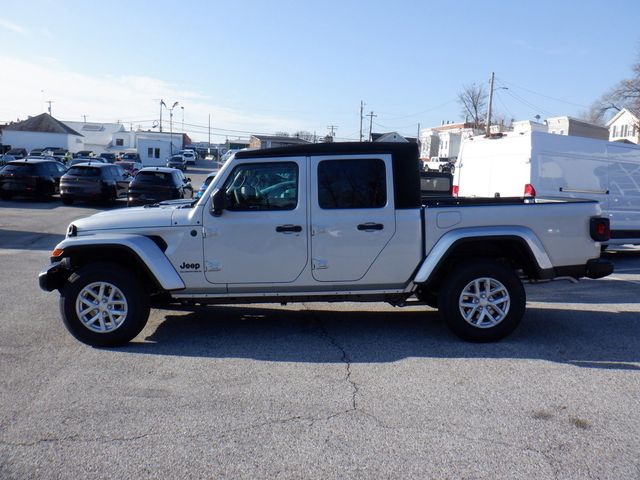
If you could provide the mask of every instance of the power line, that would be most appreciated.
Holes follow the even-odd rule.
[[[422,111],[410,114],[392,117],[387,120],[391,121],[411,117],[421,115],[438,109],[457,101],[458,100],[454,98],[447,101],[441,104],[427,109]],[[394,115],[394,114],[387,112],[378,112],[386,115]]]
[[[537,113],[543,113],[548,116],[553,116],[553,114],[545,110],[540,107],[533,104],[516,94],[513,91],[509,90],[505,90],[506,93],[524,105],[531,109]]]
[[[509,85],[539,96],[556,101],[575,106],[583,108],[590,108],[587,106],[583,105],[572,102],[540,93],[524,87],[520,86],[508,81],[499,78],[500,83],[505,83]]]

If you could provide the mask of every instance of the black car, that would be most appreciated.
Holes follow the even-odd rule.
[[[179,169],[185,172],[187,168],[185,158],[181,155],[174,155],[168,159],[166,163],[166,166],[170,168],[175,168]]]
[[[125,153],[119,158],[123,161],[143,162],[142,161],[139,154],[137,153]]]
[[[5,153],[8,155],[12,155],[15,159],[20,160],[18,159],[23,159],[28,156],[28,151],[24,148],[12,148]]]
[[[129,186],[128,206],[155,203],[166,200],[188,198],[193,198],[193,189],[189,179],[178,169],[162,167],[149,167],[140,169]]]
[[[77,200],[86,200],[98,202],[113,203],[119,198],[127,198],[128,188],[132,177],[120,167],[112,164],[87,162],[71,166],[60,182],[60,195],[64,204],[68,205]]]
[[[83,151],[79,151],[73,154],[73,158],[92,157],[93,155],[93,151],[89,150],[81,150]]]
[[[115,162],[117,158],[116,154],[104,152],[105,153],[100,153],[99,157],[103,158],[104,159],[108,162],[110,163],[114,163]]]
[[[29,160],[16,160],[8,162],[0,171],[0,197],[5,200],[11,199],[14,196],[30,196],[49,200],[51,196],[59,192],[60,180],[66,170],[62,164],[54,160],[38,159],[31,159]]]
[[[67,157],[69,152],[66,149],[58,147],[49,147],[44,150],[44,151],[49,153],[52,156],[58,161],[64,163]]]

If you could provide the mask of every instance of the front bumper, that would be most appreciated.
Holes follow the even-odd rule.
[[[65,283],[71,272],[69,259],[66,258],[59,261],[54,262],[42,271],[40,273],[38,279],[40,288],[45,291],[52,291],[56,289],[60,289]]]

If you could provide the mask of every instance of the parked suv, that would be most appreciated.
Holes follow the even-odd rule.
[[[126,198],[131,176],[118,166],[106,163],[81,163],[71,167],[60,181],[60,193],[63,203],[68,205],[79,199],[112,203],[119,198]]]
[[[116,161],[117,157],[115,153],[105,152],[99,154],[99,157],[105,159],[106,161],[110,163],[114,163]]]
[[[139,162],[141,163],[142,161],[139,154],[137,153],[125,153],[119,158],[123,161],[128,161]]]
[[[38,159],[33,159],[29,160],[16,160],[8,162],[0,171],[0,197],[6,201],[14,196],[30,196],[48,199],[53,195],[59,192],[60,180],[66,169],[62,164],[54,160]]]
[[[189,180],[179,169],[160,167],[146,167],[138,172],[129,187],[128,206],[141,205],[155,203],[166,200],[188,198],[193,198],[193,189]]]
[[[186,171],[187,167],[187,163],[184,156],[182,155],[174,155],[168,159],[166,163],[166,166],[170,168],[175,168],[179,169],[183,171]]]
[[[194,152],[190,150],[185,150],[182,155],[183,158],[186,164],[191,164],[195,165],[196,161],[196,156]]]
[[[17,160],[23,159],[28,156],[28,151],[24,148],[13,148],[6,152],[7,155],[11,155],[12,156]]]

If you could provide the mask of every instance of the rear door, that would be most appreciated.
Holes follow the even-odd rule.
[[[311,158],[311,231],[312,275],[317,282],[355,282],[361,280],[395,233],[395,216],[393,192],[391,155],[359,155],[346,157],[332,156]]]

